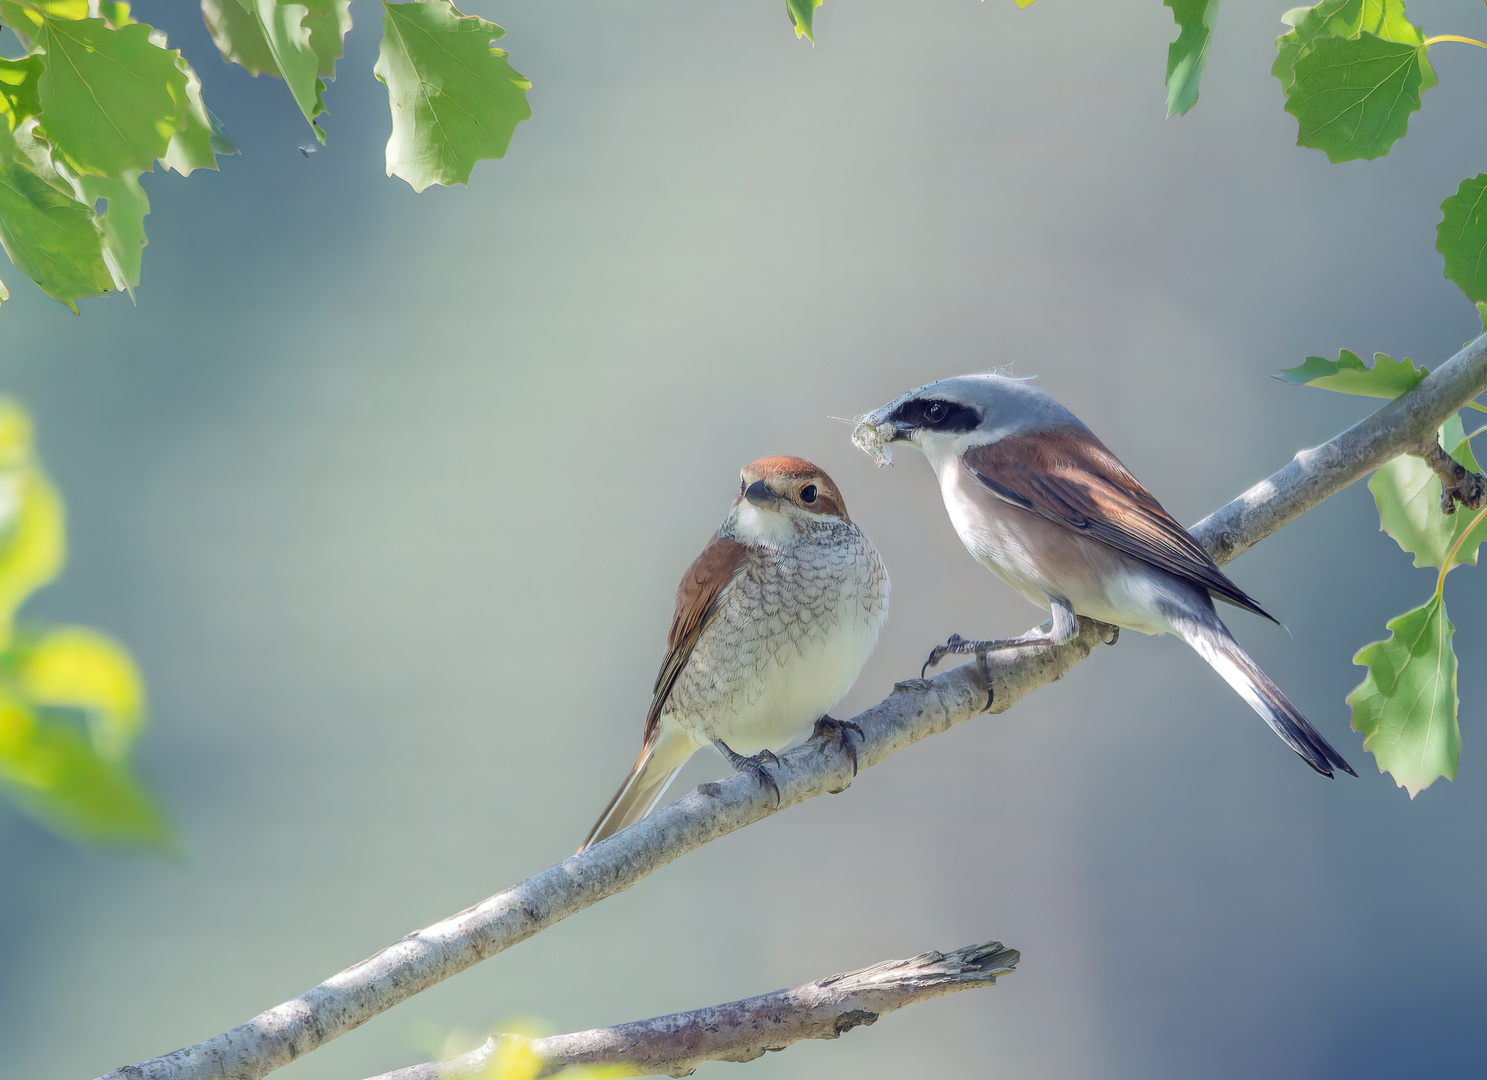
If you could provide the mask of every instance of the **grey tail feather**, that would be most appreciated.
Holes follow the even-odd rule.
[[[657,741],[653,741],[645,747],[628,775],[599,818],[578,850],[581,852],[645,817],[654,807],[682,767],[678,765],[663,773],[650,767],[655,763]]]
[[[1283,740],[1317,772],[1330,778],[1336,768],[1356,777],[1353,769],[1239,645],[1216,615],[1210,611],[1203,614],[1168,609],[1167,613],[1174,629],[1228,682]]]

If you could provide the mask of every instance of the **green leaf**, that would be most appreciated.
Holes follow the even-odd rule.
[[[137,23],[115,30],[98,18],[72,22],[47,19],[38,37],[47,54],[46,68],[39,81],[42,122],[38,134],[50,141],[70,168],[84,175],[116,176],[130,169],[150,171],[156,158],[164,155],[182,120],[179,102],[185,98],[185,77],[176,65],[177,52],[159,47],[151,41],[152,27]]]
[[[162,811],[124,762],[100,755],[86,736],[65,717],[34,708],[18,698],[0,692],[0,785],[18,806],[55,831],[70,838],[91,843],[170,845],[173,836]]]
[[[480,18],[461,15],[447,0],[429,0],[420,3],[384,4],[384,35],[374,73],[388,88],[393,130],[387,146],[387,175],[401,177],[420,193],[432,184],[465,184],[477,160],[503,157],[517,124],[531,115],[525,94],[532,84],[508,65],[505,51],[490,44],[505,34],[501,27]]]
[[[276,78],[282,78],[255,11],[251,11],[237,0],[202,0],[203,18],[208,30],[224,61],[238,64],[254,77],[264,73]]]
[[[1440,776],[1454,780],[1460,755],[1457,685],[1457,663],[1452,646],[1454,628],[1447,616],[1443,598],[1437,594],[1423,606],[1389,621],[1390,638],[1366,646],[1354,657],[1354,663],[1369,670],[1362,683],[1347,696],[1353,711],[1352,728],[1365,736],[1364,748],[1374,755],[1381,772],[1389,772],[1412,798]]]
[[[1487,302],[1477,301],[1474,306],[1477,310],[1482,326],[1480,333],[1487,333]]]
[[[814,10],[822,4],[825,0],[786,0],[787,11],[797,38],[806,37],[814,46],[813,25]]]
[[[321,78],[335,81],[335,62],[343,56],[345,35],[352,29],[350,10],[351,0],[305,0],[308,10],[303,24],[310,32],[310,47],[318,59],[318,73]]]
[[[0,59],[0,114],[7,122],[8,130],[12,132],[26,120],[40,113],[40,104],[37,86],[44,65],[42,56],[30,55],[18,60]]]
[[[8,25],[19,35],[25,37],[34,36],[47,18],[74,21],[86,19],[90,14],[88,0],[0,0],[0,24]]]
[[[1424,46],[1390,41],[1365,31],[1356,38],[1320,37],[1294,63],[1294,79],[1284,108],[1299,120],[1297,144],[1325,151],[1332,163],[1381,157],[1406,133],[1409,115],[1420,108],[1422,92],[1434,83]]]
[[[37,282],[47,293],[77,312],[76,299],[104,294],[115,284],[103,258],[101,237],[94,221],[93,209],[75,198],[70,184],[52,166],[46,145],[35,140],[33,119],[11,133],[0,128],[0,242],[17,268]]]
[[[10,298],[9,293],[2,280],[0,280],[0,305]]]
[[[1365,31],[1384,40],[1403,44],[1420,45],[1424,40],[1424,34],[1406,19],[1404,0],[1325,0],[1313,7],[1292,9],[1282,16],[1282,21],[1294,29],[1276,40],[1278,55],[1271,72],[1282,84],[1283,89],[1288,95],[1294,82],[1294,65],[1318,38],[1337,36],[1355,40]],[[1421,90],[1436,85],[1433,69]]]
[[[33,457],[31,423],[25,412],[14,402],[0,398],[0,648],[9,643],[15,611],[33,591],[54,579],[60,570],[65,556],[62,502]]]
[[[183,56],[176,55],[176,65],[186,80],[182,95],[176,102],[184,124],[172,136],[166,152],[161,159],[166,168],[187,176],[197,168],[217,169],[216,153],[233,154],[237,149],[224,139],[219,139],[219,126],[203,102],[199,77]]]
[[[238,64],[255,77],[262,74],[283,78],[273,46],[266,35],[263,14],[255,0],[202,0],[203,15],[208,29],[225,61]],[[349,7],[351,0],[305,0],[299,4],[290,5],[283,0],[275,0],[280,7],[301,7],[305,9],[300,26],[308,32],[307,47],[316,57],[316,72],[320,78],[334,80],[335,63],[343,54],[343,39],[352,26]]]
[[[1437,229],[1436,249],[1444,256],[1444,275],[1454,283],[1474,302],[1487,301],[1487,239],[1487,173],[1462,181],[1456,194],[1449,197],[1440,205],[1443,217]]]
[[[1397,397],[1426,377],[1428,370],[1422,366],[1417,369],[1409,358],[1397,362],[1381,352],[1374,354],[1375,365],[1370,369],[1354,352],[1345,349],[1340,351],[1338,361],[1330,361],[1320,357],[1307,357],[1303,364],[1277,373],[1273,377],[1293,385],[1308,385],[1347,394],[1390,399]]]
[[[1164,6],[1170,7],[1180,35],[1169,45],[1166,85],[1168,89],[1167,118],[1186,114],[1198,101],[1201,80],[1212,39],[1212,30],[1220,0],[1163,0]]]
[[[1474,513],[1461,507],[1448,516],[1441,510],[1442,484],[1435,472],[1419,457],[1405,453],[1378,469],[1368,484],[1379,510],[1381,529],[1393,538],[1404,551],[1414,556],[1414,566],[1447,569],[1445,562],[1459,538],[1470,530],[1471,534],[1461,545],[1450,566],[1476,565],[1479,544],[1487,540],[1487,521],[1480,522],[1473,528]],[[1453,416],[1440,430],[1440,442],[1451,456],[1470,471],[1479,473],[1481,469],[1474,457],[1459,417]]]
[[[130,170],[118,178],[83,177],[79,179],[80,193],[87,204],[95,207],[100,199],[107,200],[106,209],[95,219],[102,234],[104,259],[114,279],[115,286],[133,296],[133,288],[139,285],[143,250],[147,243],[143,219],[150,212],[149,201],[139,182],[140,173]]]
[[[129,654],[115,641],[93,630],[80,627],[64,627],[49,630],[20,644],[13,659],[18,687],[33,704],[56,708],[72,708],[87,713],[91,738],[99,755],[117,760],[125,759],[134,740],[142,730],[144,715],[144,693],[142,681]]]
[[[310,10],[302,4],[281,4],[273,0],[241,0],[256,18],[279,75],[284,79],[302,113],[311,125],[319,142],[324,143],[326,136],[315,120],[325,111],[323,100],[324,84],[318,76],[320,61],[311,47],[311,31],[303,24]]]

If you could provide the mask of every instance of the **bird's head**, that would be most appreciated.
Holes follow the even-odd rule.
[[[912,390],[873,412],[858,418],[852,441],[881,466],[891,461],[891,444],[902,441],[914,444],[934,463],[1012,434],[1035,430],[1049,430],[1079,422],[1051,397],[1025,380],[992,372],[944,379]]]
[[[749,463],[741,470],[739,493],[734,500],[730,518],[735,536],[745,543],[782,547],[814,523],[837,521],[851,523],[844,501],[836,485],[824,471],[806,460],[793,457],[765,457]]]

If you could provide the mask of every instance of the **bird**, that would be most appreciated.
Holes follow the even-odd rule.
[[[891,461],[891,443],[907,442],[921,450],[936,473],[945,507],[960,540],[974,558],[1033,604],[1050,609],[1052,624],[1016,639],[968,642],[957,635],[931,653],[926,669],[947,655],[975,653],[984,667],[987,651],[1071,640],[1077,633],[1076,615],[1146,634],[1171,633],[1189,644],[1312,769],[1330,778],[1336,770],[1357,774],[1240,646],[1218,615],[1215,599],[1276,621],[1222,572],[1205,550],[1072,412],[1026,379],[994,372],[949,378],[922,386],[857,419],[852,441],[882,465]]]
[[[767,766],[778,763],[774,753],[814,726],[813,736],[838,741],[857,769],[853,735],[863,737],[857,725],[830,717],[829,712],[853,684],[873,650],[888,613],[889,577],[879,553],[862,529],[850,519],[839,488],[821,468],[798,457],[774,456],[757,459],[741,469],[738,493],[724,521],[681,579],[662,661],[645,718],[641,752],[625,780],[585,839],[581,852],[649,814],[684,763],[704,745],[716,747],[736,770],[752,773],[764,787],[780,792]]]

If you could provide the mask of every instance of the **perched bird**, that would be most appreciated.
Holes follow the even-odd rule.
[[[931,653],[930,665],[949,653],[978,653],[1001,647],[1068,641],[1077,633],[1076,614],[1146,634],[1171,633],[1185,640],[1315,771],[1331,778],[1334,768],[1357,775],[1238,644],[1215,612],[1215,598],[1276,621],[1222,573],[1206,552],[1072,412],[1026,381],[996,373],[947,378],[909,392],[859,420],[852,441],[884,465],[892,442],[910,442],[924,453],[936,473],[945,505],[957,533],[973,557],[1034,604],[1051,608],[1050,629],[1005,641],[964,641],[957,635]]]
[[[686,572],[678,588],[667,645],[645,721],[642,750],[629,775],[590,832],[580,851],[645,817],[681,767],[701,746],[714,745],[737,770],[752,772],[764,786],[779,790],[765,765],[776,761],[773,753],[815,725],[817,735],[837,739],[856,762],[848,730],[861,731],[826,715],[853,683],[874,648],[888,609],[889,580],[883,562],[869,538],[851,521],[838,488],[824,472],[809,462],[795,457],[765,457],[742,468],[739,492],[720,528]]]

